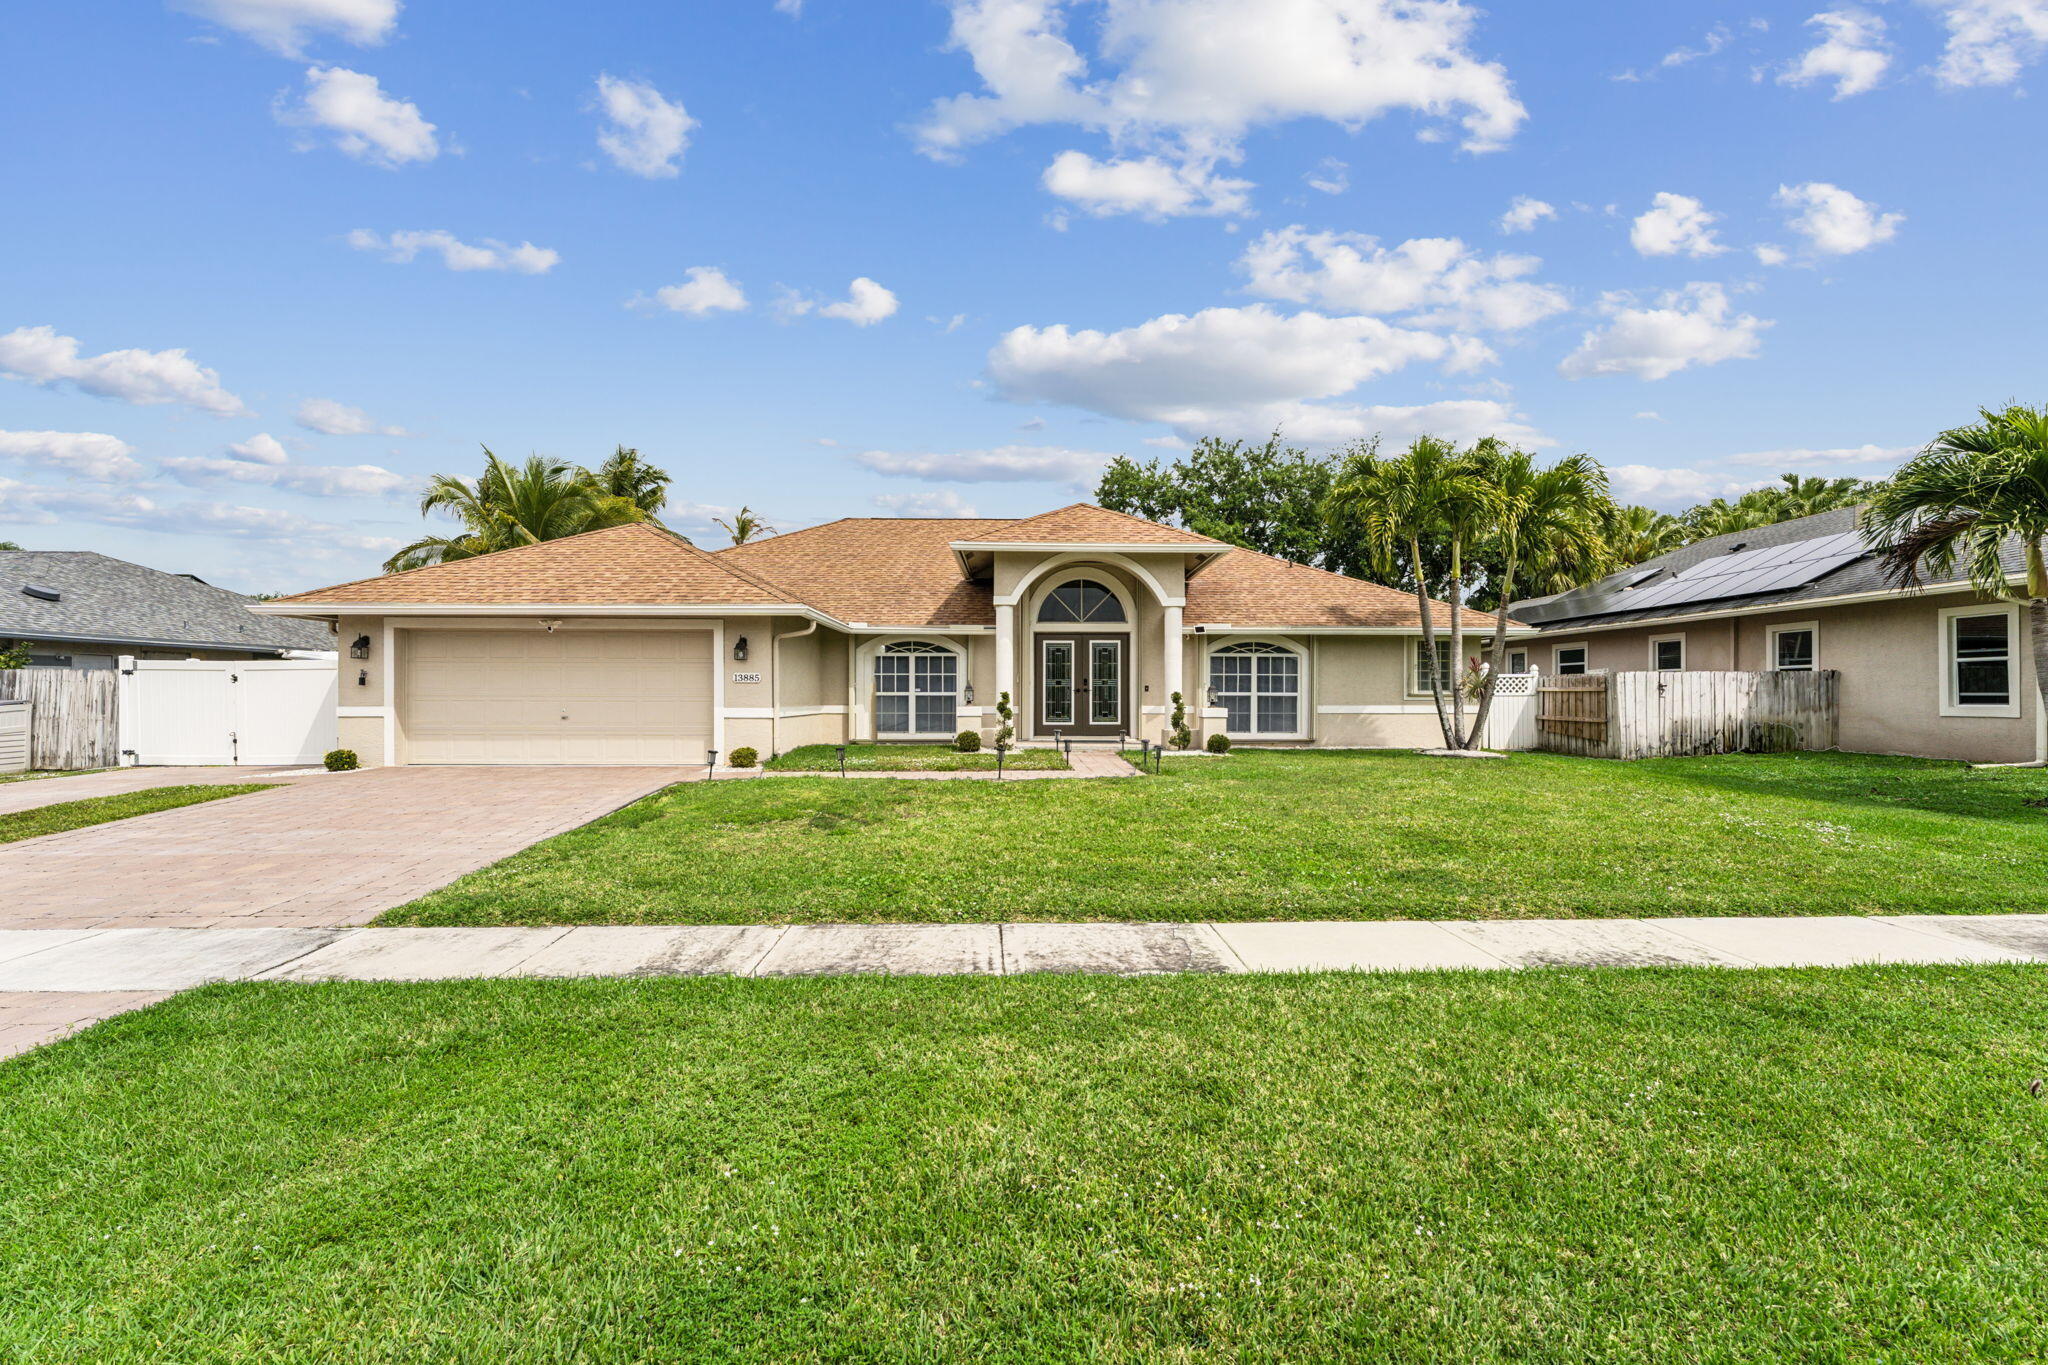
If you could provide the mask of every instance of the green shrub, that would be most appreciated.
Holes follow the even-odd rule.
[[[1205,746],[1208,752],[1215,754],[1224,754],[1230,751],[1232,742],[1228,735],[1219,731],[1208,736]]]
[[[982,736],[978,731],[969,730],[960,732],[956,737],[955,744],[956,751],[963,753],[974,753],[980,751],[982,747]]]
[[[731,751],[728,757],[730,767],[742,769],[755,767],[759,761],[758,751],[753,746],[742,746]]]
[[[1171,694],[1172,706],[1169,741],[1172,747],[1177,750],[1186,750],[1191,747],[1193,740],[1192,731],[1187,723],[1184,695],[1177,691]]]
[[[326,770],[333,772],[353,771],[359,769],[361,764],[358,754],[354,750],[344,749],[336,749],[325,754],[323,761]]]

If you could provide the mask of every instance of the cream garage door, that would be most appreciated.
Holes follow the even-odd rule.
[[[713,734],[711,635],[709,631],[545,631],[537,628],[515,631],[402,630],[401,707],[406,761],[418,764],[519,764],[661,765],[705,762]]]

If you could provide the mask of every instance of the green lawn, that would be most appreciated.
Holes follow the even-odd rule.
[[[54,804],[10,814],[0,814],[0,844],[12,842],[268,789],[276,784],[225,784],[169,786]]]
[[[847,745],[845,766],[848,771],[995,771],[996,755],[991,751],[961,753],[949,745],[905,744],[879,745]],[[837,772],[840,765],[836,746],[816,745],[793,749],[761,765],[768,771]],[[1004,765],[1007,770],[1066,770],[1070,765],[1060,753],[1052,749],[1010,750]]]
[[[2038,968],[1974,967],[1777,972],[1614,970],[1366,977],[687,980],[212,987],[0,1066],[0,1358],[12,1362],[936,1362],[2021,1360],[2048,1357],[2048,1103],[2026,1093],[2044,1069]]]
[[[102,770],[33,770],[24,772],[0,774],[0,784],[12,782],[57,777],[88,775]]]
[[[1122,780],[992,783],[746,781],[678,786],[469,876],[383,917],[395,924],[711,923],[868,921],[1389,919],[2048,910],[2048,772],[1848,755],[1734,756],[1621,763],[1526,753],[1487,763],[1436,760],[1403,753],[1238,752],[1226,759],[1167,759],[1164,776]]]

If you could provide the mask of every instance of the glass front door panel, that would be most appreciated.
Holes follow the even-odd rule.
[[[1113,725],[1121,721],[1121,647],[1116,641],[1092,641],[1089,647],[1089,666],[1088,687],[1090,724]]]
[[[1048,726],[1071,725],[1074,721],[1074,670],[1075,648],[1073,641],[1043,641],[1042,648],[1043,721]]]

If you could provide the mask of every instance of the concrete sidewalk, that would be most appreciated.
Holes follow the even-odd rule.
[[[488,977],[819,976],[870,973],[912,975],[955,974],[1373,971],[1600,966],[1832,967],[1863,964],[2048,963],[2048,915],[1494,921],[1490,922],[1055,923],[653,927],[455,928],[0,929],[0,1056],[25,1050],[99,1017],[218,979],[409,981]]]

